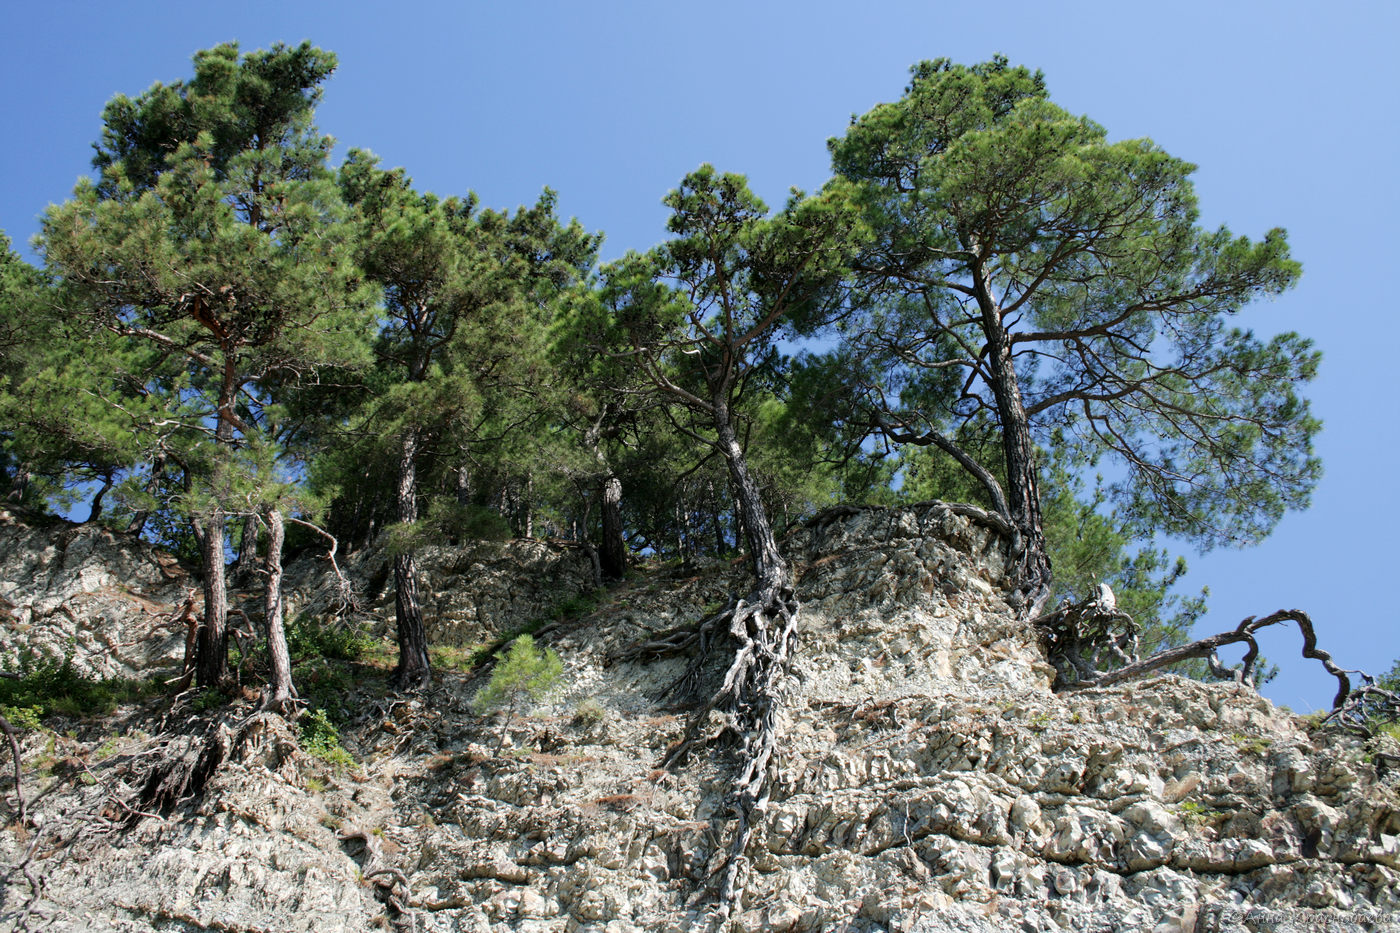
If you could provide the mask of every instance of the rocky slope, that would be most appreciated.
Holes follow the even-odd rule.
[[[801,567],[802,643],[786,706],[781,787],[755,846],[739,930],[889,931],[1324,931],[1400,930],[1400,784],[1355,740],[1319,731],[1239,686],[1208,686],[1168,677],[1069,696],[1050,693],[1050,670],[1005,605],[1001,544],[992,534],[936,506],[912,511],[865,511],[800,533],[786,543]],[[472,715],[468,701],[481,682],[450,674],[417,697],[385,695],[377,677],[363,677],[345,700],[356,711],[341,733],[360,765],[338,770],[306,754],[282,720],[234,708],[212,721],[227,741],[227,761],[200,795],[165,815],[123,810],[145,762],[177,750],[176,727],[197,716],[187,708],[134,710],[68,735],[30,735],[25,752],[34,800],[30,827],[0,832],[0,860],[25,866],[7,876],[0,929],[104,930],[357,931],[388,927],[429,931],[624,931],[707,929],[706,880],[724,855],[723,753],[671,773],[655,765],[685,724],[683,712],[652,699],[681,669],[681,661],[614,665],[608,658],[646,634],[698,616],[742,583],[741,569],[722,565],[694,575],[652,573],[612,593],[596,613],[541,633],[565,657],[567,682],[536,715],[510,724],[503,754],[494,753],[504,723]],[[326,598],[306,587],[303,606]]]
[[[184,599],[196,585],[174,559],[155,548],[94,525],[70,524],[54,518],[41,518],[10,508],[0,508],[0,660],[14,664],[25,649],[40,657],[71,658],[77,671],[97,677],[134,677],[157,669],[178,666],[183,658],[184,628],[174,622]]]

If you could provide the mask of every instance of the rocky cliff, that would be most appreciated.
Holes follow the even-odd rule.
[[[171,556],[143,542],[91,525],[75,524],[0,507],[0,661],[15,664],[25,649],[39,657],[70,658],[77,671],[99,677],[132,677],[179,665],[183,658],[184,628],[176,622],[183,599],[197,586]]]
[[[785,703],[780,789],[758,834],[737,929],[863,931],[1327,931],[1400,929],[1400,785],[1359,741],[1319,730],[1236,685],[1209,686],[1169,677],[1062,696],[1049,691],[1051,671],[1005,604],[1002,543],[991,533],[936,506],[913,511],[868,510],[799,532],[785,544],[800,566],[801,649]],[[359,765],[339,769],[306,754],[282,719],[240,708],[209,714],[155,704],[64,733],[31,733],[25,742],[31,825],[0,832],[0,861],[23,866],[7,875],[0,927],[62,930],[356,931],[390,927],[427,931],[600,931],[707,929],[706,881],[724,857],[724,752],[670,773],[655,766],[684,725],[684,712],[653,699],[681,671],[681,662],[611,664],[621,647],[700,614],[742,584],[742,568],[720,565],[701,573],[653,572],[610,593],[596,612],[541,633],[565,658],[567,683],[536,714],[509,724],[472,715],[468,701],[483,681],[447,673],[431,691],[410,697],[385,694],[380,676],[361,676],[342,698],[353,713],[340,732]],[[163,814],[129,810],[143,761],[182,752],[180,733],[202,723],[225,738],[226,759],[200,794]],[[503,565],[477,559],[482,571],[458,574],[449,603],[481,607],[470,586],[506,574]],[[301,605],[317,605],[313,573]],[[472,624],[493,626],[478,608]]]

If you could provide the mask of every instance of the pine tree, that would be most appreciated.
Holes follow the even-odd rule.
[[[382,170],[373,156],[356,150],[341,169],[338,179],[346,200],[356,207],[357,253],[362,267],[381,290],[383,325],[376,346],[382,390],[367,399],[362,418],[369,433],[394,439],[397,485],[394,519],[406,530],[420,519],[421,469],[430,447],[451,452],[449,468],[464,476],[488,444],[498,455],[521,441],[541,415],[533,397],[551,381],[541,377],[547,305],[591,265],[598,241],[575,224],[565,227],[555,219],[553,194],[547,192],[538,204],[511,216],[477,209],[476,197],[442,199],[415,191],[403,170]],[[403,534],[393,560],[399,661],[394,678],[400,687],[422,686],[432,678],[411,534]]]
[[[226,520],[231,511],[246,511],[247,486],[275,478],[250,473],[241,452],[259,444],[277,389],[331,365],[351,365],[362,349],[361,331],[368,320],[351,258],[340,196],[325,162],[332,142],[311,123],[321,84],[335,68],[335,56],[306,44],[244,54],[232,43],[195,54],[193,79],[153,87],[135,99],[119,95],[103,110],[104,130],[94,161],[100,179],[80,182],[71,200],[46,214],[40,248],[65,289],[65,314],[75,327],[85,323],[163,352],[189,374],[166,401],[185,438],[180,457],[190,488],[181,502],[200,544],[206,617],[199,631],[197,675],[200,685],[217,685],[227,675]]]
[[[1319,426],[1296,389],[1316,372],[1317,354],[1295,333],[1263,340],[1229,325],[1230,316],[1252,300],[1289,289],[1300,273],[1280,229],[1257,241],[1200,228],[1190,166],[1145,139],[1109,143],[1104,128],[1050,103],[1042,76],[998,59],[968,68],[941,61],[917,64],[903,99],[874,108],[831,144],[836,172],[853,186],[876,236],[858,264],[864,314],[848,322],[849,353],[880,377],[866,383],[874,420],[891,439],[937,446],[975,475],[1018,540],[1020,592],[1026,617],[1037,615],[1052,591],[1035,449],[1057,428],[1091,461],[1102,455],[1124,467],[1124,479],[1107,490],[1137,527],[1187,536],[1203,546],[1247,543],[1267,534],[1286,509],[1304,506],[1321,470],[1310,443]],[[958,429],[985,416],[996,422],[1005,484],[957,442]]]

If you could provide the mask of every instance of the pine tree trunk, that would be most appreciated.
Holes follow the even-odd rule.
[[[219,687],[228,676],[228,643],[224,540],[225,530],[225,517],[222,511],[216,508],[198,523],[203,579],[204,617],[197,634],[196,649],[196,684],[202,688]]]
[[[264,618],[272,678],[264,697],[264,706],[282,712],[289,712],[295,692],[292,686],[290,659],[284,631],[282,589],[282,554],[285,537],[284,523],[281,511],[274,506],[264,506],[263,517],[268,529],[267,551],[264,557]]]
[[[709,708],[727,708],[733,718],[734,732],[741,745],[739,753],[740,771],[731,786],[730,804],[738,823],[725,869],[720,892],[721,903],[731,910],[741,899],[748,844],[768,804],[777,763],[780,691],[795,644],[799,604],[795,596],[792,572],[779,550],[757,484],[749,471],[744,453],[730,424],[727,407],[717,400],[714,407],[719,450],[725,457],[756,580],[755,589],[733,609],[729,630],[738,647],[725,679]]]
[[[623,524],[621,510],[622,486],[620,479],[614,475],[609,475],[602,480],[601,497],[601,532],[600,569],[602,577],[608,581],[621,581],[626,573],[626,550],[623,534]]]
[[[463,464],[454,471],[455,498],[458,506],[463,507],[470,505],[471,499],[471,479],[470,468]]]
[[[757,485],[748,469],[746,459],[725,412],[722,420],[717,416],[717,430],[721,451],[725,457],[735,497],[734,508],[750,551],[750,561],[760,590],[791,588],[792,582],[790,569],[780,553]]]
[[[412,548],[408,548],[394,557],[394,573],[396,593],[396,621],[399,659],[394,678],[397,687],[409,689],[427,685],[431,679],[431,667],[427,651],[425,629],[421,611],[416,566]],[[416,497],[417,486],[416,457],[419,440],[416,428],[405,428],[401,443],[397,504],[399,522],[411,523],[417,520]]]
[[[208,688],[220,685],[228,677],[228,649],[226,559],[225,549],[226,517],[222,505],[229,493],[229,466],[225,458],[232,449],[235,431],[234,402],[238,391],[233,353],[225,347],[223,374],[217,411],[215,458],[210,478],[216,505],[205,517],[200,544],[204,577],[205,617],[197,641],[197,685]]]
[[[976,295],[982,319],[981,325],[987,340],[987,359],[991,374],[991,387],[997,407],[1007,474],[1007,493],[1011,515],[1007,516],[1021,536],[1018,558],[1018,592],[1024,601],[1021,611],[1024,618],[1039,616],[1051,594],[1052,574],[1044,532],[1034,446],[1030,433],[1029,419],[1024,409],[1009,336],[1002,323],[1001,312],[993,297],[989,276],[980,264],[974,263]]]

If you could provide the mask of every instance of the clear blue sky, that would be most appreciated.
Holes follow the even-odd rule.
[[[579,3],[135,2],[119,4],[54,1],[8,5],[1,45],[0,225],[20,247],[34,234],[44,206],[64,199],[88,164],[102,106],[112,96],[188,76],[194,51],[234,38],[248,50],[307,38],[341,57],[319,113],[319,124],[343,144],[369,148],[441,195],[475,190],[487,206],[510,207],[534,200],[546,184],[559,192],[561,211],[607,233],[605,258],[652,245],[664,236],[664,193],[701,161],[745,174],[770,204],[781,204],[789,185],[815,189],[829,176],[824,142],[874,103],[899,97],[912,62],[937,56],[972,63],[999,53],[1045,72],[1054,101],[1104,124],[1113,138],[1146,136],[1201,167],[1195,178],[1206,223],[1253,236],[1283,225],[1305,270],[1301,285],[1283,299],[1247,311],[1242,322],[1262,333],[1295,329],[1315,339],[1326,359],[1311,395],[1326,428],[1318,443],[1327,471],[1308,512],[1287,516],[1271,539],[1250,551],[1192,555],[1188,584],[1211,586],[1211,611],[1201,635],[1280,608],[1303,608],[1318,622],[1322,643],[1345,666],[1384,671],[1400,653],[1397,622],[1395,534],[1400,525],[1394,380],[1384,362],[1400,345],[1400,323],[1388,282],[1399,253],[1400,5],[1389,2],[1319,4],[1295,2],[1056,3],[832,2]],[[1279,629],[1263,646],[1284,671],[1265,693],[1301,711],[1329,705],[1333,684],[1315,663],[1296,660],[1300,639]]]

